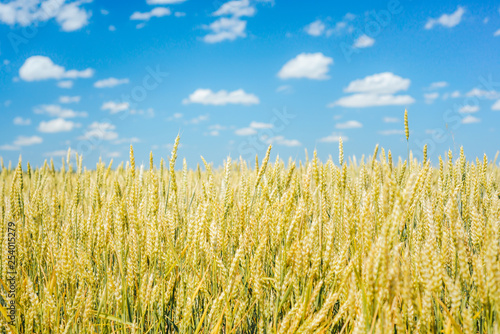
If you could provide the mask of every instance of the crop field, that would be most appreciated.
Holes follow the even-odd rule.
[[[197,169],[174,169],[177,157],[178,137],[170,157],[160,161],[151,156],[149,168],[136,166],[132,146],[129,161],[124,165],[100,162],[91,170],[83,169],[80,155],[69,154],[57,171],[50,162],[35,170],[24,160],[14,169],[2,165],[0,181],[1,253],[1,325],[8,333],[499,333],[500,329],[500,200],[499,195],[500,169],[496,162],[487,158],[468,160],[461,151],[431,162],[425,155],[421,162],[411,156],[395,159],[389,151],[376,147],[374,153],[357,161],[344,161],[341,140],[339,158],[321,162],[316,154],[302,162],[271,159],[271,146],[264,156],[251,163],[228,159],[220,169],[204,161]],[[15,230],[15,244],[9,241],[10,227]],[[15,321],[9,326],[10,309],[15,309]],[[13,299],[8,294],[11,285],[15,286]]]

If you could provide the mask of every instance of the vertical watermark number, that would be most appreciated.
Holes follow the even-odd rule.
[[[6,307],[7,311],[7,323],[12,326],[15,326],[16,320],[16,306],[15,302],[16,298],[16,279],[17,275],[16,268],[16,224],[13,222],[9,222],[7,230],[7,245],[8,249],[6,277],[7,287],[7,303]]]

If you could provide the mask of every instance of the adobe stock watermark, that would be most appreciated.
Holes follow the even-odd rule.
[[[20,50],[21,45],[27,45],[32,39],[36,37],[39,32],[39,29],[44,27],[53,16],[53,13],[65,3],[65,0],[51,0],[43,3],[43,6],[40,6],[40,15],[37,21],[29,25],[22,27],[19,33],[11,31],[7,33],[6,37],[8,42],[15,53],[18,54]],[[0,45],[0,54],[2,53],[1,44]]]
[[[360,27],[354,27],[352,35],[353,38],[351,43],[341,42],[339,46],[347,63],[350,63],[354,54],[359,54],[364,46],[356,46],[356,42],[361,38],[365,38],[374,39],[379,36],[386,27],[390,25],[393,20],[393,17],[400,14],[404,11],[404,8],[399,0],[389,0],[385,9],[379,10],[373,10],[367,13],[364,24]]]
[[[118,118],[121,121],[126,121],[131,114],[130,110],[135,110],[141,102],[145,101],[150,93],[158,88],[165,80],[169,73],[160,70],[160,65],[156,65],[155,69],[149,66],[145,68],[146,73],[143,77],[141,83],[133,87],[129,93],[123,94],[116,105],[122,105],[127,107],[126,110],[115,112],[120,114]],[[80,140],[77,145],[77,152],[84,156],[90,153],[101,145],[106,141],[111,141],[119,139],[117,133],[115,132],[116,126],[108,117],[105,117],[95,124],[93,128],[84,130]]]
[[[238,154],[245,160],[251,160],[261,151],[265,150],[269,145],[271,140],[276,137],[286,129],[286,128],[297,115],[288,112],[286,106],[280,110],[273,108],[273,115],[270,120],[271,127],[259,129],[256,133],[245,137],[245,138],[238,146]]]
[[[486,99],[485,94],[470,94],[465,96],[461,103],[456,103],[451,107],[445,110],[442,115],[442,119],[446,125],[438,128],[430,129],[430,136],[422,140],[416,138],[412,140],[412,146],[417,147],[417,150],[412,154],[419,160],[423,159],[423,149],[426,144],[427,146],[428,155],[435,153],[438,148],[450,139],[453,135],[452,131],[457,130],[464,125],[463,120],[471,114],[459,111],[465,107],[472,110],[479,107],[479,102]],[[500,88],[500,82],[495,82],[491,74],[486,78],[482,76],[478,77],[479,85],[475,88],[489,92],[495,92],[497,88]]]

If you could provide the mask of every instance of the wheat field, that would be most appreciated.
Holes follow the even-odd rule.
[[[221,169],[205,162],[195,170],[188,169],[185,160],[181,171],[174,169],[179,141],[178,137],[171,155],[166,162],[151,159],[149,169],[136,166],[132,146],[126,166],[100,163],[92,170],[83,169],[81,157],[70,152],[58,171],[51,162],[36,170],[20,162],[16,169],[2,166],[0,182],[1,246],[1,323],[7,333],[440,333],[499,333],[500,290],[499,233],[500,226],[499,167],[487,158],[468,161],[462,151],[454,157],[450,151],[447,157],[431,164],[425,153],[423,162],[409,156],[394,162],[390,151],[376,148],[371,157],[345,163],[341,140],[339,160],[319,161],[315,151],[313,159],[302,162],[270,160],[270,147],[263,159],[251,163],[227,160]],[[14,326],[7,325],[7,225],[16,221],[16,318]]]

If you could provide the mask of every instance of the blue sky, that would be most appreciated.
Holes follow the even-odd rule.
[[[457,153],[461,145],[470,159],[487,153],[492,159],[499,149],[500,103],[500,4],[486,1],[354,1],[342,4],[330,1],[262,0],[205,1],[189,0],[147,0],[127,1],[1,0],[0,8],[0,157],[16,162],[19,156],[37,166],[53,156],[57,164],[69,148],[84,155],[85,164],[91,168],[98,159],[119,161],[128,160],[129,145],[133,143],[137,160],[147,162],[151,149],[157,157],[167,158],[177,133],[181,134],[180,156],[194,166],[204,158],[219,166],[227,156],[252,160],[256,154],[262,155],[270,143],[274,153],[285,159],[304,159],[306,148],[310,156],[315,148],[322,159],[338,155],[338,138],[343,137],[345,156],[370,155],[377,143],[397,156],[406,156],[407,147],[402,120],[407,107],[410,121],[410,148],[418,157],[424,144],[428,144],[431,160],[450,149]]]

